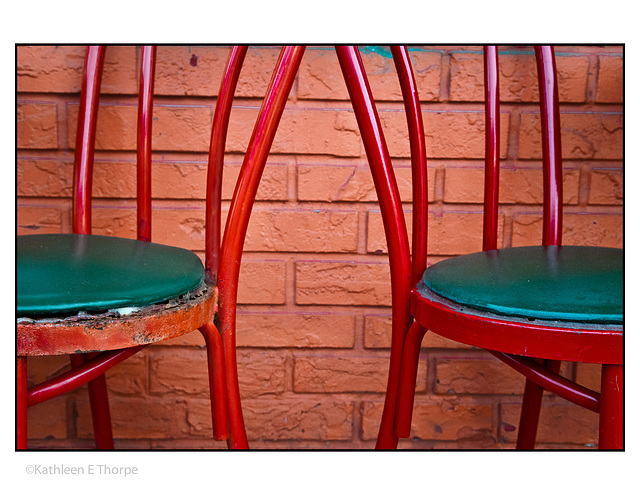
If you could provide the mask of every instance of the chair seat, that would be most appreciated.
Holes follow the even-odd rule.
[[[170,299],[194,290],[203,282],[204,268],[198,256],[191,251],[174,247],[128,239],[94,235],[50,234],[46,235],[29,235],[17,237],[17,316],[35,316],[76,313],[80,311],[95,312],[126,307],[140,307]]]
[[[621,324],[623,319],[623,253],[621,249],[575,246],[532,246],[487,251],[451,258],[430,266],[423,274],[423,283],[432,291],[443,297],[465,306],[506,316],[532,319],[613,324]]]

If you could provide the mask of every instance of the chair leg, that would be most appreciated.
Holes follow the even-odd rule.
[[[229,448],[234,449],[249,449],[242,411],[237,370],[236,350],[235,339],[231,332],[227,332],[222,335],[222,339],[224,354],[224,360],[225,376],[227,392],[227,405],[229,421],[230,435],[227,441]]]
[[[392,450],[397,448],[399,437],[396,433],[397,411],[399,389],[401,385],[401,371],[403,360],[403,349],[408,331],[411,326],[409,318],[406,322],[401,316],[400,318],[392,317],[392,337],[389,367],[389,371],[384,405],[378,435],[375,448],[378,450]]]
[[[620,365],[613,365],[603,364],[602,368],[600,409],[599,426],[599,449],[616,450],[624,449],[623,418],[624,411],[623,406],[624,387],[623,384],[623,367]]]
[[[541,408],[541,404],[544,388],[540,386],[530,379],[527,379],[525,385],[517,440],[516,445],[516,449],[521,450],[529,450],[534,449],[535,445]],[[555,373],[559,372],[561,361],[547,361],[545,366]]]
[[[409,331],[406,337],[403,349],[401,368],[400,381],[398,389],[398,397],[396,409],[396,419],[395,426],[396,434],[401,438],[406,438],[410,435],[416,383],[420,349],[422,341],[428,329],[414,322]]]
[[[110,450],[114,449],[114,445],[109,404],[107,388],[105,375],[103,374],[88,383],[88,387],[95,441],[97,449],[102,450]],[[83,355],[70,355],[72,367],[76,367],[91,359],[92,355]]]
[[[224,364],[224,359],[221,336],[214,324],[210,322],[199,329],[205,340],[207,347],[207,351],[209,379],[213,434],[214,440],[227,440],[229,437],[229,426],[227,408],[227,395]]]
[[[17,356],[16,359],[16,420],[16,448],[19,450],[27,450],[27,365],[25,356]]]

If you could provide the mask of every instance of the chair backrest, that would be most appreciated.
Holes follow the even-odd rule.
[[[205,219],[205,269],[207,282],[216,282],[220,260],[222,179],[225,145],[233,97],[247,50],[247,46],[237,46],[232,48],[220,87],[212,126],[207,173]],[[94,156],[100,89],[107,46],[88,46],[82,81],[76,143],[73,188],[73,232],[77,234],[91,234],[91,211]],[[151,148],[153,113],[153,100],[157,47],[145,45],[142,49],[138,98],[136,173],[137,240],[150,242],[151,236]],[[247,207],[244,217],[230,216],[228,224],[234,225],[234,233],[242,222],[247,223],[264,163],[255,165],[252,161],[252,165],[243,167],[239,180],[250,186],[247,190],[234,195],[231,206],[241,203]],[[240,251],[232,255],[238,259],[243,245],[240,241]],[[268,150],[270,141],[266,145]]]
[[[424,126],[417,88],[407,48],[398,45],[391,48],[401,87],[409,132],[412,168],[413,213],[412,250],[410,255],[408,236],[398,189],[379,117],[363,64],[357,49],[353,47],[337,46],[336,50],[356,116],[371,169],[381,210],[388,250],[391,275],[393,323],[392,336],[392,352],[401,352],[403,335],[410,322],[410,290],[421,278],[426,265],[428,231],[427,162]],[[544,222],[542,245],[560,244],[562,225],[562,181],[558,95],[554,54],[552,47],[536,47],[543,137]],[[498,199],[500,134],[499,125],[498,54],[496,47],[485,47],[484,52],[485,74],[486,160],[483,237],[483,249],[497,249]]]
[[[82,84],[76,141],[73,194],[73,232],[77,234],[91,234],[91,209],[93,165],[99,99],[106,46],[88,46]],[[153,101],[156,55],[157,50],[155,46],[143,46],[142,54],[138,101],[137,146],[137,240],[151,241],[151,150]]]
[[[398,214],[401,210],[394,176],[375,105],[362,64],[356,51],[348,52],[348,48],[338,46],[338,51],[371,166],[385,223],[390,258],[407,258],[408,245],[400,231],[404,224]],[[562,169],[557,74],[553,47],[536,45],[535,52],[538,72],[543,150],[543,182],[544,188],[542,245],[557,245],[561,244],[562,224]],[[392,53],[400,81],[408,127],[411,150],[413,191],[412,281],[419,280],[426,263],[427,241],[427,161],[424,128],[417,89],[407,50],[403,47],[392,47]],[[485,116],[485,166],[483,236],[482,249],[497,249],[500,157],[500,113],[498,51],[496,46],[486,46],[484,50]],[[397,261],[397,265],[407,266],[407,261]],[[395,219],[391,210],[396,210]]]
[[[536,46],[535,50],[540,98],[543,153],[543,180],[544,188],[543,211],[543,245],[561,245],[562,223],[562,170],[557,75],[553,46]],[[486,143],[485,148],[485,183],[483,245],[484,250],[497,248],[499,174],[500,167],[499,160],[500,140],[498,51],[496,46],[486,46],[484,50],[485,124]]]

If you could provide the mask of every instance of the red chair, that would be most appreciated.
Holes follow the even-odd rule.
[[[138,116],[137,240],[91,235],[91,193],[93,158],[101,77],[106,47],[88,47],[82,87],[77,137],[73,195],[73,234],[30,235],[17,237],[17,415],[16,440],[18,449],[27,449],[27,408],[88,383],[96,444],[100,450],[114,447],[104,372],[150,344],[198,330],[203,334],[207,347],[212,407],[213,435],[216,440],[226,439],[230,448],[248,448],[239,395],[235,346],[235,308],[242,247],[258,184],[303,51],[296,48],[284,48],[275,70],[246,153],[227,220],[224,240],[220,243],[220,204],[224,149],[233,96],[247,48],[234,46],[231,52],[218,96],[211,136],[207,185],[205,264],[193,253],[183,249],[151,243],[151,131],[156,47],[143,47]],[[27,390],[26,356],[69,354],[73,365],[70,371]],[[217,328],[213,322],[217,313]]]
[[[621,249],[561,245],[562,223],[562,178],[559,111],[554,53],[552,48],[537,46],[535,50],[538,67],[543,139],[544,197],[544,221],[542,246],[497,249],[499,150],[499,127],[498,64],[496,47],[485,47],[486,152],[484,232],[482,251],[446,260],[426,268],[427,220],[426,151],[419,99],[407,51],[404,47],[391,47],[402,88],[410,136],[413,176],[413,216],[412,257],[396,182],[373,99],[359,54],[354,47],[338,47],[338,54],[371,166],[382,213],[389,253],[392,289],[392,338],[389,377],[377,448],[392,449],[397,447],[398,438],[409,437],[420,344],[427,330],[456,341],[485,349],[527,377],[517,442],[517,449],[534,448],[543,388],[599,414],[599,448],[604,449],[623,449],[623,253]],[[560,361],[602,363],[601,393],[591,391],[558,374]]]

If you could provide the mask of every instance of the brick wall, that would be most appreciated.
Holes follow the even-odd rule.
[[[268,161],[248,231],[240,278],[238,322],[239,379],[249,440],[254,448],[373,448],[384,399],[390,338],[390,288],[384,233],[363,147],[334,50],[318,46],[307,49]],[[564,243],[622,247],[623,171],[622,47],[606,46],[563,46],[556,49],[561,103],[565,202]],[[422,97],[429,156],[430,234],[428,263],[480,249],[483,151],[482,57],[480,46],[423,46],[410,51]],[[207,149],[216,93],[229,49],[222,47],[159,47],[153,133],[153,241],[185,247],[202,255]],[[70,232],[73,152],[84,46],[17,48],[17,234]],[[513,448],[524,380],[485,352],[427,334],[419,369],[412,439],[401,441],[402,448]],[[107,373],[117,446],[125,448],[225,448],[211,440],[205,353],[201,336],[196,333],[148,348]],[[500,246],[516,246],[541,242],[541,150],[535,62],[531,47],[501,47],[502,146]],[[135,130],[138,47],[111,47],[107,52],[98,128],[93,213],[94,233],[135,237]],[[239,85],[229,133],[224,184],[224,215],[261,100],[280,50],[264,46],[250,49]],[[406,211],[410,215],[409,145],[397,78],[387,49],[373,47],[362,50],[387,137]],[[61,447],[91,445],[92,431],[85,388],[29,410],[29,435],[32,446]],[[546,448],[590,448],[597,442],[597,416],[548,393],[544,398],[539,441]],[[37,382],[69,367],[65,357],[29,358],[29,381]],[[599,389],[599,369],[592,365],[563,364],[563,374]]]

